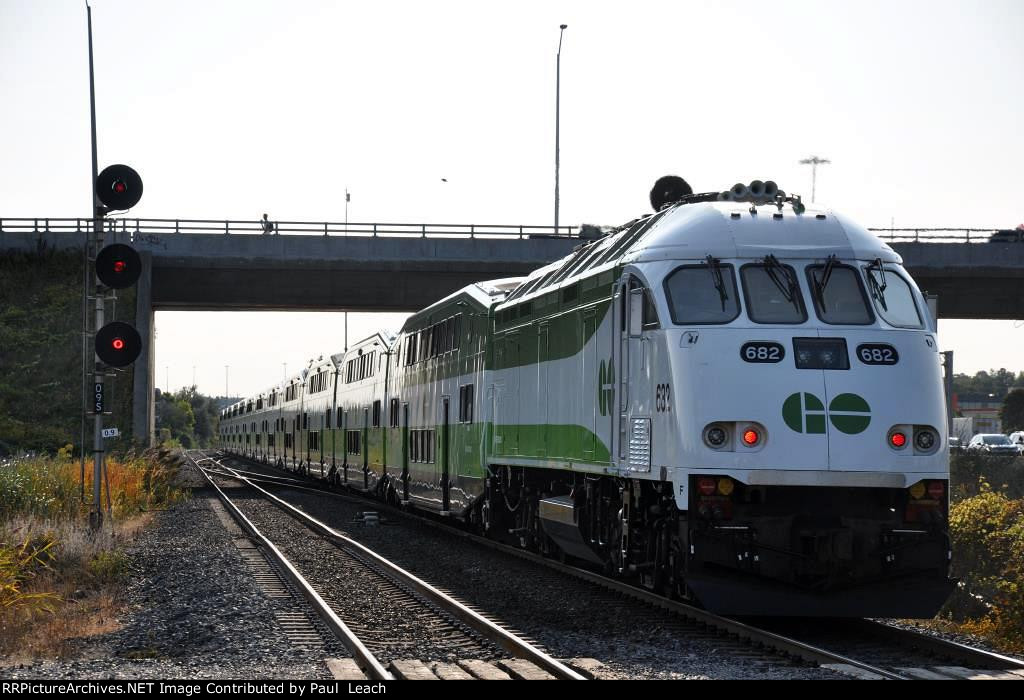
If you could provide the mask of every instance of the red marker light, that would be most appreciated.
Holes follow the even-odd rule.
[[[742,439],[745,445],[749,446],[753,446],[757,445],[760,439],[759,433],[754,429],[746,429],[742,435]]]
[[[114,338],[111,344],[114,349],[120,351],[125,348],[125,341],[121,338]]]
[[[901,432],[895,432],[890,435],[890,442],[893,447],[897,448],[901,448],[905,446],[907,441],[906,435]]]
[[[698,488],[701,494],[707,496],[713,495],[715,493],[717,486],[715,479],[708,477],[702,477],[698,479]]]

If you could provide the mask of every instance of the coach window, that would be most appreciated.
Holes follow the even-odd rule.
[[[458,423],[473,423],[474,392],[474,384],[468,384],[460,387],[460,398]]]
[[[740,310],[736,282],[732,265],[722,264],[716,259],[709,257],[708,262],[698,265],[688,265],[677,268],[665,280],[664,287],[673,323],[677,325],[700,324],[724,324],[736,319]]]
[[[389,427],[398,427],[399,423],[399,398],[390,398],[389,417]]]
[[[380,427],[381,423],[381,400],[374,400],[372,408],[372,427],[376,428]]]

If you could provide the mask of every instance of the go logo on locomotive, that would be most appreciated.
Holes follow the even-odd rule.
[[[782,414],[786,425],[798,433],[821,434],[826,432],[826,416],[835,428],[846,434],[857,434],[866,430],[871,420],[869,404],[860,396],[850,393],[839,394],[830,403],[826,413],[822,400],[813,394],[797,392],[789,396],[782,405]]]

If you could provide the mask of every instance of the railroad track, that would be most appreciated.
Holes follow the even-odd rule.
[[[370,679],[421,678],[548,678],[582,680],[586,677],[540,649],[537,645],[497,625],[483,615],[286,502],[256,484],[252,474],[236,470],[211,457],[186,454],[186,458],[203,474],[233,517],[296,590],[300,592],[325,625],[351,653],[356,666]],[[267,517],[242,499],[228,496],[226,482],[239,483],[288,515],[271,526],[277,545],[261,532],[258,521]],[[320,581],[310,582],[301,570],[310,570],[310,559],[342,581],[328,585]],[[296,487],[294,478],[259,476],[260,480],[274,485]],[[424,649],[444,650],[425,660],[409,655]],[[310,539],[320,539],[312,554]],[[309,538],[312,529],[319,538]]]
[[[424,523],[491,549],[538,564],[552,570],[592,584],[610,593],[642,602],[688,622],[708,628],[753,647],[771,650],[779,655],[813,664],[855,677],[901,680],[928,679],[1024,679],[1024,661],[930,635],[925,632],[901,628],[871,620],[819,620],[800,618],[761,620],[742,620],[718,616],[690,605],[668,599],[632,585],[481,537],[432,518],[387,505],[354,492],[341,493],[318,483],[316,478],[301,479],[269,473],[280,469],[231,454],[232,459],[249,462],[264,472],[248,472],[251,479],[268,485],[314,491],[355,502],[372,503],[375,510]]]

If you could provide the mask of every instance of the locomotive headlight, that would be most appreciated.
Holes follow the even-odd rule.
[[[915,436],[915,443],[918,448],[925,451],[931,450],[935,443],[935,438],[932,432],[928,430],[921,430]]]
[[[704,440],[707,445],[714,449],[719,449],[725,446],[728,441],[728,433],[723,425],[713,424],[704,429]]]
[[[810,351],[802,350],[797,353],[798,362],[798,366],[803,366],[809,364],[812,359],[812,355]]]
[[[820,358],[822,366],[827,368],[832,367],[835,363],[836,355],[831,351],[826,350],[821,353]]]

